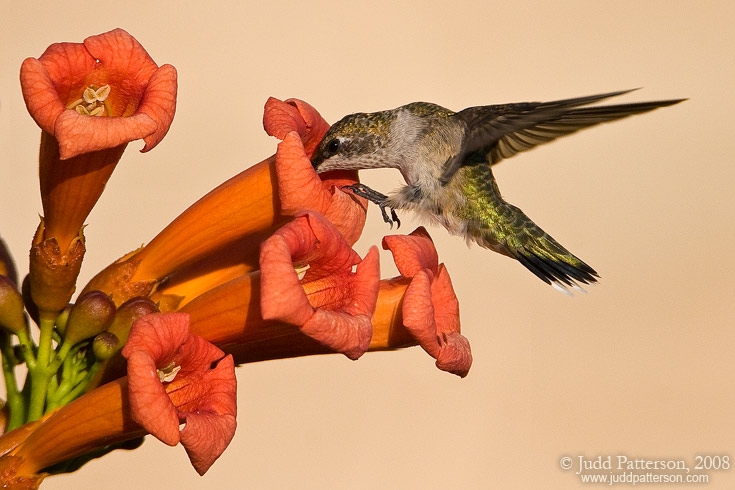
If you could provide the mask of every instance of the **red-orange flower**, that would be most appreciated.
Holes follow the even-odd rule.
[[[82,43],[54,43],[38,59],[28,58],[22,64],[20,75],[23,96],[30,114],[42,130],[39,160],[39,174],[44,217],[38,240],[56,239],[60,254],[56,262],[66,261],[64,255],[72,242],[81,232],[81,227],[104,189],[128,142],[141,138],[145,140],[144,152],[157,145],[168,131],[175,113],[177,85],[176,69],[170,65],[157,66],[141,45],[123,29],[115,30],[88,38]],[[39,287],[34,285],[35,295],[39,293]]]
[[[194,467],[199,474],[204,474],[230,443],[236,429],[236,382],[232,356],[227,356],[215,346],[189,331],[189,316],[181,313],[147,315],[134,323],[123,353],[128,362],[129,397],[132,419],[166,444],[175,445],[179,442],[184,446]],[[185,421],[185,427],[179,430],[180,421]]]
[[[378,251],[373,247],[362,261],[333,225],[323,217],[315,213],[305,213],[277,231],[262,244],[260,256],[261,278],[261,310],[263,319],[280,321],[298,326],[303,333],[352,359],[358,359],[368,348],[372,334],[371,317],[376,304],[379,275]],[[294,266],[304,269],[301,279]],[[307,298],[306,286],[312,296]],[[322,305],[316,309],[311,302]]]
[[[110,148],[141,138],[146,142],[142,151],[148,151],[157,145],[168,131],[175,112],[177,83],[176,69],[170,65],[164,65],[159,68],[136,39],[120,28],[88,38],[82,43],[53,43],[38,59],[27,58],[21,66],[21,81],[23,96],[31,116],[43,130],[58,140],[61,160],[67,159],[83,153]],[[121,117],[89,117],[85,114],[97,110],[89,106],[103,107],[102,115]]]
[[[436,359],[437,368],[465,377],[469,371],[472,361],[470,346],[466,338],[460,334],[459,305],[448,273],[444,264],[438,264],[438,257],[431,238],[423,227],[419,227],[409,235],[394,235],[383,237],[383,247],[393,253],[396,265],[401,275],[411,279],[404,296],[402,308],[403,324],[419,342],[426,352]]]

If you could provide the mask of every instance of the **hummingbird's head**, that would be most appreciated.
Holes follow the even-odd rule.
[[[385,151],[390,132],[391,120],[386,111],[381,113],[359,113],[348,115],[336,123],[328,130],[312,158],[312,165],[318,173],[334,170],[374,168],[387,166]]]

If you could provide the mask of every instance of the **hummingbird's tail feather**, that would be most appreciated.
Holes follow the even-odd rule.
[[[549,254],[548,250],[536,251],[524,249],[515,250],[511,253],[520,263],[542,280],[565,293],[569,293],[568,288],[584,291],[580,284],[590,285],[596,283],[598,275],[595,270],[574,255],[568,252],[550,237],[545,236],[566,253]]]
[[[594,269],[570,252],[536,224],[517,207],[503,201],[502,205],[504,218],[496,225],[505,236],[504,243],[507,254],[516,259],[525,267],[545,283],[552,285],[564,292],[568,292],[568,288],[581,289],[582,284],[594,284],[597,280],[598,274]]]

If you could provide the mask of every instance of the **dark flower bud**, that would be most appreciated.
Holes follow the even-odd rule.
[[[115,316],[116,309],[114,304],[110,297],[99,291],[91,291],[81,295],[70,311],[64,334],[65,342],[69,342],[73,345],[81,341],[94,336],[107,329],[111,324]]]
[[[132,325],[134,321],[143,316],[160,311],[157,306],[149,297],[135,297],[125,302],[118,308],[114,319],[107,331],[114,334],[120,340],[119,348],[122,348],[126,342]]]
[[[0,275],[7,276],[13,284],[17,284],[17,274],[14,262],[10,254],[4,241],[0,238]]]
[[[120,340],[112,333],[108,331],[99,333],[94,339],[93,344],[93,350],[95,357],[99,360],[106,360],[110,358],[118,351],[121,346]]]
[[[74,305],[69,303],[66,308],[64,308],[58,316],[56,320],[56,327],[59,333],[63,336],[66,330],[66,325],[67,327],[69,315],[71,310]]]
[[[22,297],[24,302],[25,308],[28,313],[33,321],[37,324],[39,324],[39,314],[38,309],[32,298],[31,294],[30,273],[24,277],[21,288]]]
[[[0,326],[14,333],[24,330],[27,326],[22,296],[17,290],[15,285],[10,278],[4,275],[0,275]]]

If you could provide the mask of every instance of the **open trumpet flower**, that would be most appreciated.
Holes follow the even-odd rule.
[[[190,333],[188,315],[180,313],[147,315],[134,322],[129,339],[122,352],[128,363],[129,394],[131,411],[133,419],[162,442],[171,445],[182,443],[198,473],[203,475],[224,450],[234,436],[236,424],[236,384],[233,359],[216,347],[198,336]],[[183,429],[179,429],[180,420],[186,424]]]
[[[39,164],[39,173],[44,217],[34,238],[31,256],[30,294],[45,320],[50,321],[70,301],[85,250],[81,227],[101,194],[128,142],[138,139],[145,139],[144,152],[152,149],[164,138],[174,118],[177,86],[177,72],[172,65],[157,66],[137,40],[121,28],[88,38],[82,43],[54,43],[38,59],[28,58],[22,63],[20,77],[23,96],[30,114],[42,130]]]
[[[137,41],[125,31],[118,29],[75,43],[53,43],[39,59],[27,58],[21,69],[22,91],[29,111],[42,130],[39,168],[44,216],[31,244],[29,276],[20,289],[13,261],[0,240],[0,352],[8,400],[0,415],[0,483],[6,488],[37,488],[47,474],[72,471],[89,460],[117,448],[133,448],[146,433],[169,445],[183,444],[196,472],[204,474],[232,441],[236,427],[236,364],[319,354],[340,353],[355,361],[367,352],[420,345],[435,361],[438,368],[464,377],[472,361],[469,343],[460,332],[459,305],[448,274],[426,230],[385,237],[382,246],[390,251],[401,275],[380,280],[378,247],[361,254],[352,248],[362,233],[367,210],[366,201],[341,188],[357,182],[357,172],[315,173],[309,160],[329,126],[312,106],[297,99],[267,99],[262,122],[266,132],[279,140],[275,154],[238,174],[203,196],[139,249],[130,252],[94,276],[70,305],[86,249],[81,229],[129,141],[143,139],[145,152],[157,145],[169,129],[176,107],[176,70],[170,65],[157,66]],[[27,366],[26,386],[20,387],[14,376],[19,363]]]

